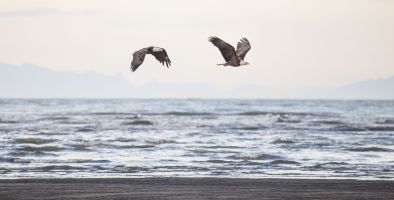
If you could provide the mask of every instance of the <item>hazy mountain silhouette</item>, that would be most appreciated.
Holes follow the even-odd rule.
[[[394,76],[391,77],[386,79],[367,80],[359,82],[338,88],[335,92],[335,96],[340,96],[341,98],[360,99],[366,99],[364,98],[373,99],[394,99]]]
[[[56,71],[29,64],[17,65],[0,64],[0,98],[147,98],[170,97],[174,98],[197,97],[201,96],[209,98],[214,96],[218,93],[212,87],[202,84],[173,84],[153,82],[147,84],[141,87],[134,87],[123,77],[119,75],[115,76],[109,76],[91,72],[87,73],[61,72]]]
[[[251,85],[249,86],[242,86],[232,91],[230,96],[236,95],[240,98],[248,98],[252,97],[259,98],[280,98],[303,99],[394,99],[394,76],[386,79],[366,80],[343,86],[339,87],[317,87],[297,89],[278,89],[266,87],[256,86]]]
[[[75,97],[87,97],[98,98],[114,96],[119,97],[123,96],[127,97],[126,91],[130,90],[132,87],[122,76],[106,76],[95,73],[85,73],[59,72],[38,67],[38,66],[28,64],[24,64],[19,66],[12,65],[0,64],[0,97],[6,97],[27,98],[31,97],[36,98],[52,98]]]
[[[278,89],[253,85],[246,85],[227,91],[223,91],[206,84],[163,83],[155,82],[151,82],[139,87],[132,86],[125,78],[119,75],[115,76],[108,76],[92,72],[86,73],[60,72],[29,64],[17,65],[0,64],[0,98],[298,98],[341,99],[394,99],[394,77],[386,79],[372,80],[367,80],[337,88],[309,88],[293,90]]]

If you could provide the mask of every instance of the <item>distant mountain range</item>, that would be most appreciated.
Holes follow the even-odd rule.
[[[70,72],[59,72],[46,69],[33,65],[26,64],[18,66],[4,64],[0,64],[0,97],[33,98],[46,98],[81,97],[86,97],[99,98],[107,96],[121,96],[132,88],[128,82],[123,77],[117,76],[106,76],[95,73],[84,73],[82,74]]]
[[[334,91],[334,94],[342,98],[357,99],[363,99],[367,98],[372,99],[394,99],[394,76],[391,77],[386,79],[368,80],[363,81],[348,85],[341,87]]]
[[[175,84],[152,82],[139,87],[132,86],[124,77],[119,75],[115,76],[108,76],[92,72],[86,73],[60,72],[42,68],[38,66],[29,64],[17,65],[0,64],[0,98],[293,98],[322,99],[394,99],[394,76],[387,79],[371,80],[367,80],[336,88],[311,88],[292,90],[277,89],[253,85],[243,86],[227,91],[220,90],[207,84]]]

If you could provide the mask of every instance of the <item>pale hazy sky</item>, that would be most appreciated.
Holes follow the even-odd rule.
[[[120,74],[128,79],[133,85],[139,85],[153,81],[172,83],[202,83],[224,88],[236,87],[242,85],[257,85],[281,88],[290,88],[332,86],[338,86],[366,79],[385,78],[394,75],[394,0],[192,0],[154,0],[144,1],[116,0],[112,1],[86,0],[0,0],[0,62],[11,64],[29,63],[61,71],[76,71],[81,72],[92,71],[105,74]],[[224,62],[220,52],[206,40],[211,35],[216,35],[234,46],[243,35],[251,41],[252,49],[245,58],[251,65],[240,68],[226,68],[215,65]],[[162,66],[152,56],[147,56],[143,65],[133,74],[129,69],[132,51],[152,45],[166,48],[173,63],[170,71]]]

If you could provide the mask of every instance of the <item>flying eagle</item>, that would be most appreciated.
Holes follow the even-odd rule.
[[[237,67],[243,65],[248,65],[249,63],[244,61],[244,59],[246,55],[251,48],[249,41],[245,38],[243,38],[238,42],[236,51],[233,46],[229,44],[217,37],[211,37],[210,36],[209,41],[217,47],[220,51],[226,62],[226,63],[222,64],[218,64],[218,65],[229,66]]]
[[[146,54],[152,54],[161,64],[166,65],[167,69],[170,65],[171,67],[171,62],[167,54],[165,49],[163,48],[151,46],[151,47],[144,48],[133,53],[133,60],[132,60],[130,69],[134,72],[143,62]]]

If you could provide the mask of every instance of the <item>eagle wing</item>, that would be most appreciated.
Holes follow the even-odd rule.
[[[217,37],[211,37],[210,36],[209,41],[217,47],[220,51],[226,62],[231,63],[235,63],[239,62],[238,58],[236,54],[235,48],[231,45],[229,44]]]
[[[131,68],[130,68],[133,72],[143,63],[145,56],[148,52],[147,48],[143,48],[143,49],[137,51],[133,53],[133,59],[131,63]]]
[[[165,49],[162,50],[164,51],[156,52],[152,52],[152,54],[160,63],[164,65],[168,68],[170,65],[171,67],[171,60],[169,58],[167,53]]]
[[[238,57],[242,60],[244,60],[245,57],[248,52],[251,48],[251,46],[248,40],[249,39],[243,38],[240,41],[239,43],[238,41],[236,53]]]

